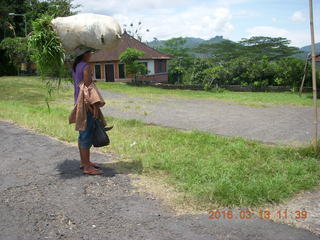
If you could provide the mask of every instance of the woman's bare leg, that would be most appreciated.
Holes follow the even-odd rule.
[[[87,153],[84,153],[87,151],[81,151],[84,150],[80,148],[80,145],[78,141],[78,145],[80,156],[81,161],[80,162],[80,168],[83,168],[86,164],[86,158],[89,159],[89,164],[94,167],[96,168],[100,168],[102,167],[98,164],[94,163],[90,161],[90,151],[89,153],[89,157],[86,157]]]
[[[90,149],[82,149],[79,147],[79,149],[81,161],[81,166],[85,167],[84,168],[84,172],[88,172],[89,171],[95,174],[99,174],[104,173],[100,170],[98,170],[92,166],[92,163],[90,161]],[[79,145],[79,143],[78,142],[78,147]]]

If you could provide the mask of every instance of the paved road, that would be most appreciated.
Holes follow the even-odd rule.
[[[308,107],[287,105],[270,105],[267,107],[254,107],[239,105],[218,100],[210,99],[189,99],[173,97],[164,97],[157,99],[150,99],[146,98],[129,96],[125,94],[102,90],[102,94],[107,102],[107,107],[104,108],[104,113],[110,116],[127,119],[137,119],[147,123],[152,123],[157,125],[182,129],[193,129],[225,136],[239,136],[268,143],[283,143],[287,144],[302,143],[309,143],[312,138],[312,108]]]
[[[91,156],[96,162],[105,163],[105,174],[101,176],[84,176],[79,169],[79,161],[77,148],[18,127],[12,124],[0,121],[0,240],[39,240],[50,239],[87,240],[129,240],[133,239],[168,240],[172,239],[205,240],[220,240],[224,239],[235,240],[263,240],[311,240],[320,238],[305,230],[297,229],[284,225],[258,219],[252,220],[209,220],[207,214],[187,215],[176,216],[170,208],[162,204],[161,199],[156,199],[145,193],[136,192],[131,183],[131,177],[125,174],[118,173],[114,170],[117,163],[111,163],[112,156],[95,153]]]

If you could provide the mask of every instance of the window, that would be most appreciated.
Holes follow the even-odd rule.
[[[155,60],[155,66],[156,64],[155,70],[156,68],[156,73],[162,73],[166,72],[166,60]]]
[[[94,70],[95,68],[95,79],[101,79],[101,65],[99,64],[95,64],[94,68],[95,66]]]
[[[119,67],[119,77],[120,79],[124,79],[126,77],[125,74],[125,68],[124,64],[120,64],[118,65]]]

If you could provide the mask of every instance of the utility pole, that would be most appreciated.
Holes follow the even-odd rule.
[[[313,142],[315,151],[317,151],[318,126],[317,107],[317,93],[316,64],[316,56],[314,27],[313,7],[313,1],[309,0],[310,20],[311,39],[312,49],[312,75],[313,95],[313,113],[314,137]]]

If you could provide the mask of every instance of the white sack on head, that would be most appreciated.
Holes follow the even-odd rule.
[[[97,49],[109,49],[117,46],[120,39],[121,31],[120,25],[112,17],[108,16],[95,14],[88,14],[79,14],[71,16],[65,17],[59,17],[52,20],[53,29],[59,37],[65,50],[69,53],[74,54],[77,48],[82,47]]]

